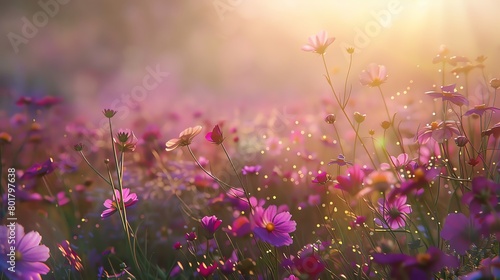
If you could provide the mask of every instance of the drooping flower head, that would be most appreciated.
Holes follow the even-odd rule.
[[[201,126],[197,126],[193,127],[190,127],[186,129],[180,133],[178,138],[176,138],[169,140],[166,144],[166,151],[171,151],[181,146],[186,146],[190,145],[194,137],[198,135],[201,132],[202,128]]]
[[[207,239],[209,239],[213,238],[215,232],[220,226],[222,222],[223,221],[219,219],[214,215],[210,216],[206,216],[201,219],[201,228],[204,235]]]
[[[374,63],[371,63],[366,70],[363,70],[359,77],[362,85],[373,87],[377,87],[384,83],[387,79],[387,71],[385,66],[383,65],[378,65]]]
[[[205,137],[207,141],[218,145],[222,143],[224,140],[223,134],[219,126],[220,125],[216,125],[211,132],[208,132]]]
[[[25,234],[23,225],[18,224],[14,224],[10,226],[0,226],[0,270],[2,274],[13,280],[37,279],[41,279],[41,275],[47,274],[51,269],[44,263],[49,257],[49,248],[44,245],[40,245],[42,237],[38,232],[32,231],[26,234]],[[10,249],[13,243],[8,240],[15,240],[14,250]],[[15,239],[8,239],[9,235],[11,237],[13,232]],[[13,272],[11,267],[14,267]]]
[[[277,247],[291,245],[293,241],[289,234],[296,230],[296,222],[291,219],[292,215],[288,212],[277,213],[277,206],[272,205],[265,209],[262,207],[255,207],[253,217],[254,234],[263,241]]]
[[[119,208],[122,204],[122,196],[120,192],[121,191],[116,189],[115,188],[114,193],[112,200],[111,199],[107,199],[103,204],[107,209],[102,212],[101,217],[103,219],[108,217],[115,213]],[[138,202],[138,198],[136,194],[134,193],[130,193],[130,189],[126,188],[123,188],[123,202],[125,206],[125,208],[127,208],[134,205]]]
[[[314,52],[320,54],[324,54],[328,46],[334,42],[336,38],[332,37],[328,37],[327,33],[326,31],[322,31],[316,35],[308,37],[309,42],[310,43],[303,46],[302,45],[302,50],[310,52]]]

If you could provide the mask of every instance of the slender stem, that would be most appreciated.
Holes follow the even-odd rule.
[[[109,181],[98,171],[92,166],[86,157],[81,150],[80,153],[82,157],[89,167],[102,179],[109,185],[112,185],[110,181]]]
[[[323,64],[325,68],[327,81],[333,94],[335,99],[340,107],[341,107],[341,111],[342,111],[349,124],[353,130],[354,131],[356,131],[354,125],[351,121],[346,112],[344,107],[342,107],[342,104],[337,95],[333,86],[326,62],[324,54],[323,53],[322,58]],[[376,166],[371,156],[369,151],[368,151],[366,146],[358,133],[356,136],[359,140],[365,151],[371,162],[374,167]]]

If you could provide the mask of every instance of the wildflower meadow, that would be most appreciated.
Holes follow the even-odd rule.
[[[413,279],[500,279],[500,123],[498,59],[499,44],[481,46],[481,53],[437,40],[417,43],[430,54],[417,62],[406,60],[412,53],[399,53],[398,46],[384,41],[398,27],[398,16],[409,18],[414,12],[405,1],[387,1],[371,12],[371,18],[348,32],[340,31],[343,26],[320,21],[310,30],[297,29],[301,43],[279,45],[279,49],[291,49],[293,54],[280,60],[262,59],[263,66],[279,64],[292,69],[299,76],[272,73],[244,58],[249,69],[231,68],[233,81],[223,80],[235,95],[209,95],[202,84],[194,86],[184,74],[205,70],[211,75],[217,72],[217,61],[196,64],[184,72],[152,60],[147,66],[132,67],[140,53],[141,44],[123,49],[129,64],[120,64],[123,69],[139,69],[141,79],[129,81],[127,71],[109,66],[115,57],[103,47],[90,49],[104,52],[96,58],[72,50],[86,41],[54,41],[64,29],[65,9],[75,9],[73,16],[83,7],[79,2],[52,0],[38,3],[43,9],[22,21],[27,25],[18,32],[6,33],[12,47],[20,53],[31,47],[40,51],[29,59],[49,57],[52,66],[60,71],[55,80],[62,81],[59,90],[51,91],[42,80],[51,76],[41,70],[30,88],[17,79],[2,80],[0,98],[0,194],[2,198],[0,234],[0,279]],[[215,22],[231,22],[238,16],[250,18],[259,14],[247,1],[214,1],[209,5]],[[253,66],[266,73],[267,79],[239,80],[233,70],[246,77]],[[240,38],[231,43],[241,49],[239,56],[251,51],[250,42]],[[259,82],[280,94],[257,94],[253,84]],[[307,86],[291,94],[295,80],[309,80]],[[367,49],[385,50],[364,60]],[[81,29],[84,39],[95,25],[90,24]],[[168,28],[163,36],[176,38],[175,29]],[[131,36],[140,43],[147,36],[138,32]],[[207,44],[203,46],[206,56],[217,47]],[[134,9],[130,8],[127,19],[135,23]],[[101,83],[102,91],[92,97],[85,91],[96,91]],[[300,4],[290,1],[287,11],[299,11],[289,7]],[[152,5],[149,15],[154,19],[156,6]],[[165,17],[182,17],[171,11]],[[191,39],[189,32],[179,38]],[[280,44],[268,39],[264,44]],[[146,22],[139,29],[149,30]],[[75,57],[73,64],[63,61]],[[20,64],[15,71],[24,71]]]

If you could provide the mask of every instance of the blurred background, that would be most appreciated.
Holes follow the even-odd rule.
[[[500,2],[492,0],[476,2],[463,0],[451,1],[413,0],[342,1],[254,0],[158,1],[41,0],[37,1],[3,1],[0,8],[0,32],[3,38],[0,48],[0,97],[2,110],[17,110],[11,104],[21,96],[61,96],[69,109],[66,114],[83,115],[87,118],[101,118],[100,110],[111,107],[132,111],[142,107],[144,114],[155,112],[185,114],[187,107],[209,114],[216,119],[226,118],[245,110],[251,115],[253,108],[279,108],[287,104],[307,104],[331,97],[323,76],[324,69],[319,55],[302,51],[301,46],[307,43],[307,38],[323,30],[337,39],[327,52],[327,60],[338,88],[342,90],[348,63],[345,47],[356,48],[351,74],[353,96],[365,96],[370,89],[359,85],[358,74],[371,62],[387,65],[389,79],[384,89],[388,96],[407,89],[417,99],[427,90],[440,83],[439,64],[431,64],[441,45],[447,45],[452,55],[468,56],[472,61],[479,55],[486,56],[486,79],[500,76],[500,39],[495,32]],[[143,85],[148,74],[155,79]],[[355,101],[363,103],[364,97]],[[484,83],[485,77],[477,76]]]

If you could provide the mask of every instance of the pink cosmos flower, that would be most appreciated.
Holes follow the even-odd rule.
[[[166,151],[171,151],[181,146],[186,146],[190,145],[194,137],[200,133],[203,127],[199,126],[195,126],[194,128],[190,127],[186,129],[180,133],[178,138],[176,138],[169,140],[166,144]]]
[[[104,203],[104,205],[107,209],[102,212],[101,217],[103,219],[108,217],[115,213],[121,205],[122,203],[122,197],[120,193],[120,191],[115,189],[114,191],[114,195],[112,199],[113,200],[107,199]],[[123,200],[125,207],[126,208],[134,205],[138,202],[138,198],[136,194],[134,193],[130,193],[130,189],[126,188],[123,188]],[[116,202],[115,200],[116,197]]]
[[[451,138],[454,134],[458,136],[460,132],[457,126],[457,122],[453,121],[438,122],[434,121],[426,126],[418,132],[417,137],[417,141],[422,145],[426,144],[432,137],[436,142],[441,143],[445,140]]]
[[[482,116],[484,112],[488,111],[492,111],[494,113],[500,111],[500,108],[488,106],[484,105],[486,104],[482,104],[480,105],[476,105],[474,108],[469,110],[464,113],[464,116],[468,116],[474,114],[481,116]]]
[[[292,245],[293,241],[289,234],[290,233],[296,231],[296,222],[291,219],[292,215],[288,212],[283,212],[277,213],[277,206],[271,205],[266,209],[259,207],[255,207],[255,211],[253,217],[253,224],[254,228],[253,230],[256,236],[262,240],[276,247]]]
[[[340,175],[336,177],[338,184],[334,188],[340,189],[349,193],[350,195],[355,196],[361,189],[365,177],[365,173],[359,165],[354,165],[349,167],[347,171],[347,175]]]
[[[387,71],[385,66],[383,65],[378,65],[374,63],[371,63],[366,70],[363,70],[359,77],[362,85],[373,87],[377,87],[384,83],[387,79]]]
[[[0,272],[9,279],[15,280],[38,279],[42,279],[40,274],[45,275],[51,270],[44,262],[49,258],[49,248],[44,245],[40,245],[42,237],[38,232],[32,231],[26,234],[25,234],[23,225],[18,224],[11,226],[0,226],[0,262],[2,263],[0,266]],[[12,230],[15,232],[15,250],[11,252],[11,242],[7,239]],[[14,273],[7,268],[11,267],[11,260],[16,269]]]
[[[455,84],[451,84],[453,85],[441,86],[441,92],[437,91],[429,91],[425,93],[425,94],[434,98],[440,98],[444,101],[449,101],[456,105],[460,106],[469,104],[469,102],[466,97],[456,92],[455,91]]]
[[[385,228],[396,229],[403,228],[406,224],[406,215],[411,214],[412,210],[410,205],[406,203],[408,197],[404,196],[399,196],[391,202],[382,198],[378,200],[379,207],[379,211],[382,215],[383,221],[378,218],[375,219],[375,223]]]
[[[326,184],[331,181],[332,178],[331,177],[328,173],[320,171],[315,177],[312,181],[313,183],[322,184],[322,185]]]
[[[242,174],[245,175],[252,174],[256,174],[261,170],[262,166],[260,165],[249,166],[245,165],[242,169]]]
[[[206,238],[209,239],[213,238],[215,231],[219,228],[223,221],[219,219],[214,215],[210,216],[206,216],[201,219],[201,222],[202,230]]]
[[[212,132],[208,132],[205,137],[207,141],[218,145],[222,143],[224,140],[224,138],[221,130],[218,124],[213,128]]]
[[[309,42],[310,43],[303,46],[302,45],[302,50],[310,52],[314,52],[320,54],[324,54],[328,46],[334,42],[336,38],[332,37],[328,37],[327,33],[326,31],[322,31],[316,35],[308,37]]]

